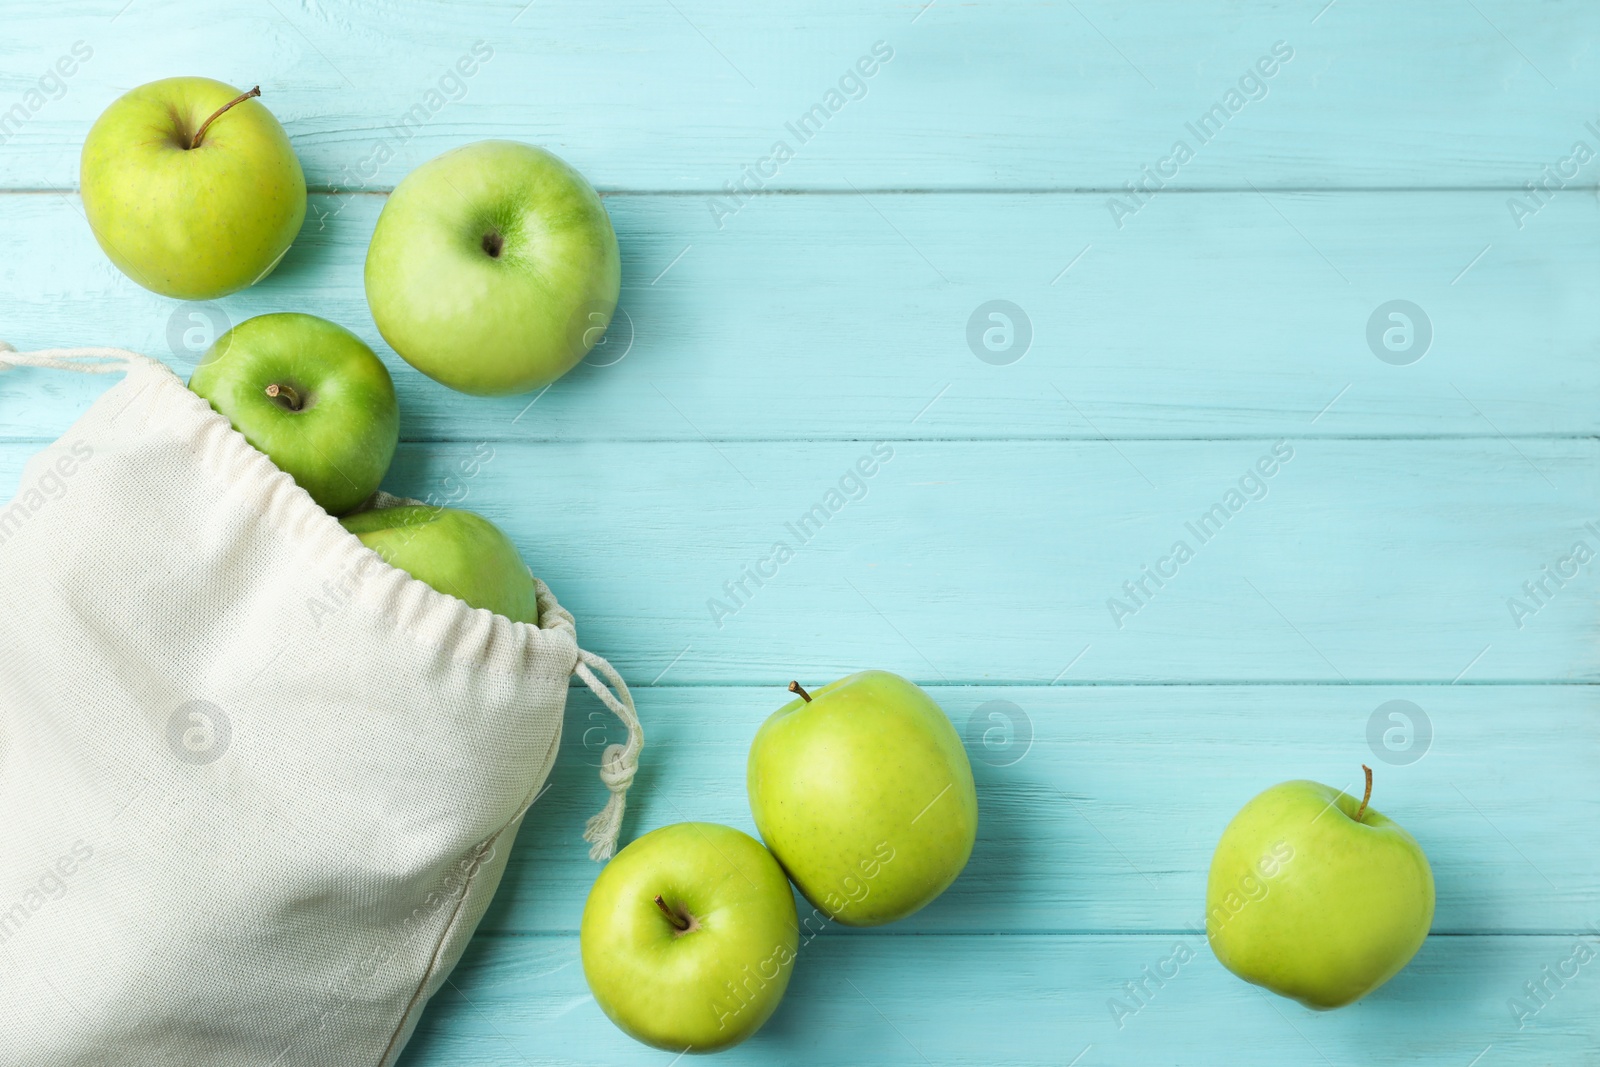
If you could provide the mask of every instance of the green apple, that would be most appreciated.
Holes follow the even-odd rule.
[[[508,537],[491,522],[469,511],[423,505],[404,505],[360,512],[341,519],[342,525],[387,562],[437,590],[515,621],[536,625],[540,621],[536,586],[532,575]]]
[[[1431,925],[1435,899],[1432,872],[1422,848],[1404,829],[1369,806],[1372,771],[1364,767],[1367,788],[1361,801],[1326,785],[1304,780],[1286,782],[1265,790],[1245,805],[1225,829],[1211,864],[1207,892],[1207,937],[1218,959],[1239,977],[1316,1009],[1334,1009],[1362,998],[1398,973],[1422,946]]]
[[[673,1052],[710,1052],[728,1048],[753,1034],[774,1012],[788,984],[798,946],[797,916],[789,884],[777,862],[760,843],[736,829],[716,824],[688,822],[660,828],[634,841],[609,862],[592,887],[581,919],[580,946],[585,976],[599,1006],[614,1023],[638,1041]]]
[[[890,672],[868,671],[851,675],[810,693],[791,682],[799,698],[776,711],[757,731],[747,762],[747,787],[754,820],[763,838],[805,897],[826,915],[848,926],[870,926],[894,921],[917,911],[938,896],[965,867],[974,844],[979,811],[970,764],[957,732],[939,706],[920,687]]]
[[[282,126],[257,99],[259,87],[246,94],[222,82],[196,77],[178,77],[152,82],[131,90],[110,105],[91,128],[81,152],[80,181],[84,210],[97,241],[115,265],[138,284],[160,294],[187,300],[210,300],[252,284],[269,274],[288,250],[304,219],[307,199],[303,172]]]
[[[292,312],[254,317],[224,333],[205,354],[190,379],[189,388],[210,402],[250,443],[291,476],[330,514],[339,515],[358,507],[372,495],[386,473],[397,445],[399,426],[398,402],[388,370],[366,344],[342,326],[314,316]]]
[[[409,364],[447,386],[470,394],[497,395],[522,392],[551,383],[576,365],[605,332],[616,305],[620,284],[620,257],[611,222],[597,194],[580,174],[551,152],[515,141],[483,141],[455,149],[422,165],[399,183],[382,209],[365,261],[365,288],[373,318],[385,339]]]

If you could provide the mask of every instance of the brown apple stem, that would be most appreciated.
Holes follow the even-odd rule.
[[[1363,799],[1354,819],[1357,823],[1361,822],[1371,796],[1373,776],[1371,768],[1366,765],[1362,765],[1365,776],[1365,789]]]
[[[689,922],[666,904],[661,894],[654,897],[654,902],[675,929],[681,932],[689,928]]]
[[[275,383],[267,386],[265,391],[267,396],[275,399],[282,397],[290,411],[298,411],[302,409],[302,400],[298,393],[290,386]]]
[[[791,681],[788,687],[789,691],[797,694],[807,703],[811,702],[812,698],[808,692],[796,681]]]
[[[199,147],[205,134],[212,123],[233,107],[247,100],[261,95],[260,86],[256,86],[225,104],[210,115],[202,124],[193,137],[188,147],[192,150]]]

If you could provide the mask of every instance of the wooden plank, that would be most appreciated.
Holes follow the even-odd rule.
[[[742,443],[403,445],[386,484],[393,492],[472,507],[503,526],[579,620],[581,637],[636,680],[664,679],[669,684],[754,684],[833,677],[871,664],[929,682],[1447,682],[1592,681],[1600,676],[1600,650],[1591,638],[1598,598],[1593,566],[1567,557],[1580,539],[1594,552],[1599,442],[1592,440],[1362,441]],[[0,446],[0,483],[10,488],[31,445]],[[1544,568],[1573,572],[1560,585]]]
[[[10,297],[0,335],[21,347],[98,342],[136,348],[189,370],[222,323],[270,311],[308,310],[348,325],[374,344],[395,370],[409,439],[805,440],[868,437],[1113,439],[1235,436],[1480,436],[1600,433],[1599,385],[1600,262],[1593,254],[1594,198],[1558,198],[1520,233],[1506,221],[1498,193],[1259,195],[1249,192],[1159,199],[1117,231],[1096,195],[768,197],[719,234],[692,197],[608,197],[624,252],[624,314],[610,347],[543,394],[488,400],[455,394],[408,368],[380,341],[366,308],[361,265],[382,197],[359,197],[344,208],[327,196],[283,266],[263,284],[203,308],[153,296],[119,275],[95,245],[75,199],[55,194],[0,196],[0,281]],[[102,383],[29,373],[0,384],[0,436],[51,437]],[[1368,341],[1369,320],[1392,299],[1419,304],[1432,335],[1421,361],[1399,366],[1379,359]],[[968,328],[980,306],[997,298],[1019,305],[1032,333],[1026,354],[1006,366],[984,361]]]
[[[1482,1056],[1482,1063],[1595,1064],[1592,1018],[1600,1007],[1600,984],[1584,976],[1569,980],[1520,1028],[1507,1003],[1558,965],[1572,966],[1575,937],[1434,937],[1392,982],[1353,1007],[1318,1014],[1241,982],[1218,965],[1201,936],[1180,937],[892,937],[818,938],[801,949],[786,997],[769,1023],[748,1042],[718,1057],[724,1064],[790,1063],[924,1067],[928,1064],[1014,1065],[1075,1063],[1077,1067],[1220,1062],[1246,1067],[1310,1064],[1461,1067]],[[606,1021],[585,986],[575,938],[479,938],[449,985],[432,1002],[402,1062],[408,1067],[495,1067],[664,1064],[672,1057],[633,1042]],[[1135,1001],[1126,986],[1141,981],[1148,992]],[[1113,1000],[1138,1010],[1113,1012]]]
[[[419,162],[469,139],[513,135],[558,149],[606,189],[717,191],[742,180],[775,189],[926,188],[1124,188],[1186,141],[1194,155],[1170,180],[1180,188],[1482,186],[1519,189],[1586,140],[1600,78],[1589,44],[1600,29],[1600,12],[1582,0],[1523,5],[1510,0],[1400,4],[1158,1],[1130,9],[1111,0],[1034,4],[827,0],[777,11],[721,0],[637,3],[620,12],[574,0],[501,0],[392,6],[207,3],[204,18],[180,0],[143,0],[128,6],[75,1],[10,9],[0,64],[0,111],[23,107],[0,155],[0,185],[10,188],[70,187],[84,131],[116,94],[164,72],[197,73],[264,88],[265,100],[285,122],[314,184],[387,188]],[[839,84],[878,43],[894,55],[869,78]],[[93,52],[68,78],[41,82],[78,41]],[[816,104],[823,107],[808,138],[789,130]],[[1190,132],[1214,106],[1211,128]],[[1273,76],[1251,82],[1260,61]],[[767,177],[742,178],[758,162]],[[772,156],[780,140],[793,158]]]
[[[980,797],[980,837],[967,870],[945,894],[917,915],[880,931],[888,934],[1173,932],[1202,927],[1206,876],[1217,839],[1234,813],[1259,791],[1284,779],[1309,778],[1359,792],[1363,761],[1376,769],[1373,806],[1407,827],[1428,853],[1437,883],[1436,934],[1575,932],[1596,919],[1600,861],[1593,850],[1573,848],[1600,816],[1600,785],[1592,771],[1600,740],[1599,696],[1584,686],[935,687],[930,690],[967,740]],[[649,742],[625,828],[630,839],[658,826],[689,820],[721,822],[755,833],[743,782],[748,748],[758,726],[787,696],[780,683],[763,688],[643,688],[636,691]],[[606,744],[622,740],[622,729],[586,691],[574,690],[553,782],[523,832],[484,930],[499,934],[574,933],[596,870],[581,843],[583,823],[604,800],[596,769]],[[817,917],[814,930],[855,937]]]

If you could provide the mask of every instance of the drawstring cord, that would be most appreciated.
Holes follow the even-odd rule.
[[[126,350],[107,347],[88,347],[49,349],[20,353],[6,341],[0,341],[0,374],[14,367],[38,367],[92,374],[118,373],[128,370],[131,365],[146,358]],[[96,359],[101,362],[85,362]]]
[[[615,852],[626,806],[626,794],[636,775],[639,754],[643,744],[643,733],[631,694],[618,672],[602,657],[580,649],[574,673],[628,729],[628,743],[608,745],[602,756],[599,775],[611,794],[603,810],[588,821],[583,839],[592,843],[589,855],[594,861],[608,860]],[[605,678],[604,682],[595,676],[596,670]]]

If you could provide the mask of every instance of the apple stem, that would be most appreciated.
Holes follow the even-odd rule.
[[[302,409],[302,400],[298,393],[291,387],[274,383],[267,386],[265,391],[267,396],[274,399],[282,398],[289,411],[298,411]]]
[[[788,687],[789,691],[797,694],[807,703],[811,702],[813,698],[810,695],[797,681],[791,681]]]
[[[220,107],[205,120],[193,137],[188,147],[192,150],[199,147],[205,134],[212,123],[233,107],[247,100],[261,95],[260,86],[256,86]]]
[[[1366,765],[1361,765],[1365,775],[1365,790],[1362,802],[1355,816],[1355,822],[1361,822],[1371,796],[1373,776],[1371,768]]]
[[[675,929],[681,932],[689,928],[690,922],[675,911],[666,903],[661,895],[654,896],[654,902]]]

